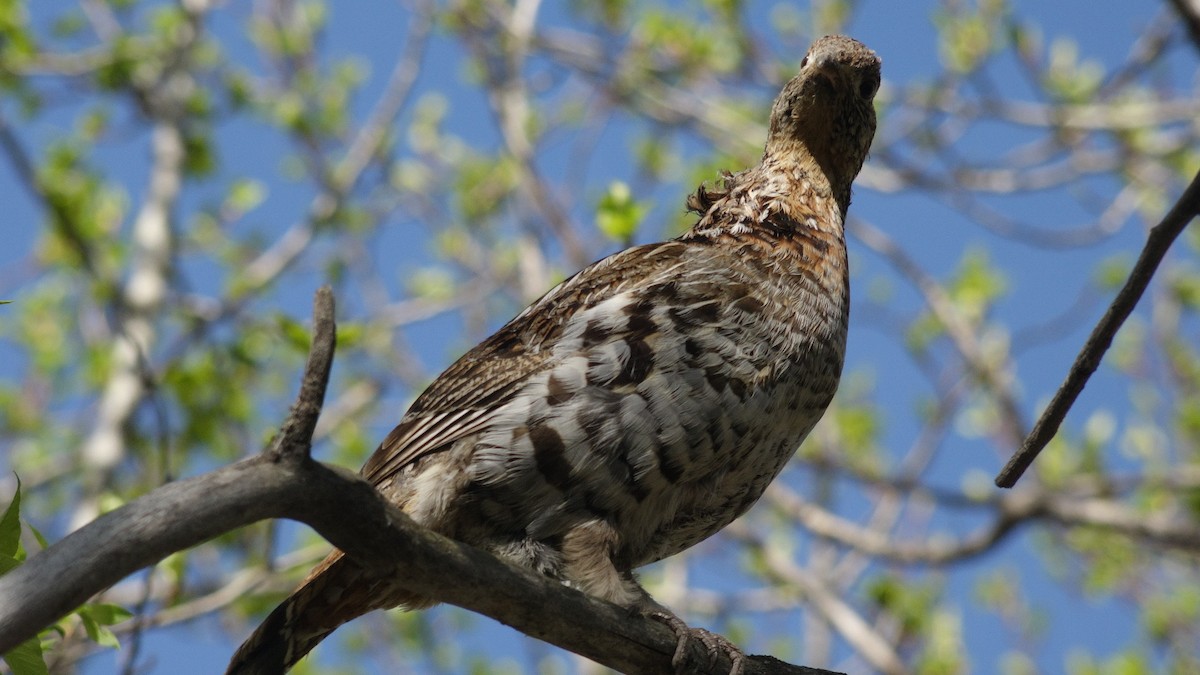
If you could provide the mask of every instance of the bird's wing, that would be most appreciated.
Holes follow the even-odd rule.
[[[702,244],[673,241],[630,248],[591,265],[551,290],[494,334],[477,345],[442,373],[419,397],[362,468],[363,478],[378,486],[390,479],[403,467],[431,453],[447,450],[451,443],[487,428],[494,412],[516,394],[531,376],[551,366],[553,345],[573,316],[631,288],[643,285],[679,264],[686,250]]]

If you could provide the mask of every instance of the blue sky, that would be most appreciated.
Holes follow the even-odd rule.
[[[1145,230],[1136,219],[1111,238],[1086,249],[1043,249],[996,236],[924,195],[857,189],[852,214],[885,230],[930,273],[944,279],[968,250],[983,250],[1006,274],[1009,292],[996,308],[996,320],[1018,328],[1036,326],[1065,312],[1092,280],[1096,262],[1121,253],[1133,259]],[[1044,671],[1060,671],[1073,649],[1109,654],[1138,639],[1129,612],[1119,601],[1081,599],[1046,575],[1027,535],[1018,535],[986,559],[964,564],[947,576],[948,593],[962,609],[969,653],[976,672],[991,672],[1007,645],[998,621],[972,607],[971,590],[981,571],[1008,568],[1020,575],[1030,599],[1052,619],[1037,656]],[[851,239],[855,294],[847,373],[872,382],[872,396],[886,412],[884,446],[904,449],[918,430],[912,414],[914,389],[930,389],[876,311],[867,306],[868,289],[883,281],[892,288],[889,308],[903,315],[916,312],[920,298],[897,278],[885,262]],[[286,141],[267,126],[243,120],[220,127],[221,174],[185,193],[183,211],[217,197],[230,177],[254,176],[268,184],[269,198],[245,225],[271,235],[300,217],[311,197],[307,187],[279,179],[279,159],[289,151]],[[1057,36],[1077,43],[1080,56],[1110,66],[1121,62],[1150,21],[1162,11],[1165,3],[1073,0],[1056,2],[1013,2],[1015,14],[1038,24],[1048,41]],[[935,3],[866,0],[846,31],[871,46],[883,57],[885,81],[893,88],[927,81],[941,70],[932,19]],[[399,51],[400,9],[344,2],[334,7],[325,41],[329,57],[355,55],[370,66],[370,76],[353,106],[360,119],[377,96]],[[446,127],[471,144],[490,148],[498,142],[495,127],[477,94],[462,86],[464,56],[457,43],[441,35],[434,39],[417,92],[441,92],[452,106]],[[1029,421],[1057,384],[1107,299],[1097,295],[1073,327],[1017,356],[1023,411]],[[211,619],[196,626],[151,633],[145,648],[152,672],[205,673],[220,670],[236,643]],[[0,163],[0,230],[8,244],[0,249],[0,293],[13,293],[13,265],[27,256],[42,219],[6,163]],[[933,479],[955,488],[970,471],[992,476],[1004,462],[987,440],[955,436],[936,464]],[[1003,201],[1006,212],[1049,228],[1085,224],[1092,218],[1066,190],[1052,190]],[[144,190],[145,135],[130,132],[100,148],[95,159],[136,198]],[[427,238],[419,223],[400,219],[379,240],[380,264],[395,267],[397,279],[423,262]],[[446,366],[462,346],[455,319],[441,319],[414,326],[408,334],[430,371]],[[588,169],[594,183],[603,187],[610,177],[629,179],[628,128],[618,124],[607,132],[607,142]],[[1119,378],[1102,369],[1070,418],[1076,426],[1097,408],[1121,409],[1127,395]],[[464,640],[513,659],[523,659],[533,647],[484,619],[474,620],[483,629],[464,634]],[[1001,156],[1020,138],[1022,130],[984,127],[966,136],[960,150],[972,157]],[[19,133],[31,147],[43,147],[69,126],[78,109],[64,96],[64,102]],[[255,59],[241,35],[249,10],[244,4],[217,13],[212,29],[229,43],[232,58]],[[990,71],[1000,91],[1019,98],[1030,94],[1012,64],[1000,60]],[[307,317],[311,288],[273,294],[263,301],[299,317]],[[652,218],[663,221],[681,205],[685,194],[654,194],[655,212],[640,238],[650,240],[661,235]],[[1194,56],[1185,50],[1172,56],[1172,77],[1185,79],[1195,71]],[[89,660],[85,673],[112,673],[119,658],[107,652]],[[564,20],[559,4],[548,2],[543,14],[547,24]],[[772,5],[753,3],[752,16],[761,25]],[[949,531],[962,532],[974,522],[967,518],[943,523]],[[191,280],[201,287],[218,282],[196,268]],[[542,160],[552,168],[570,160],[562,152]],[[21,365],[0,365],[0,376],[11,376]],[[701,580],[722,588],[728,579],[705,579]],[[407,397],[392,402],[399,416]],[[115,119],[133,126],[126,112]],[[390,424],[380,419],[380,437]],[[11,353],[0,343],[0,355]]]

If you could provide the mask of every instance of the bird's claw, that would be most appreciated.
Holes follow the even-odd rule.
[[[646,617],[664,624],[674,632],[677,638],[677,644],[671,662],[675,672],[680,674],[688,672],[688,648],[691,640],[698,640],[704,646],[708,656],[710,666],[716,664],[718,652],[724,652],[731,662],[730,675],[742,675],[745,657],[741,650],[724,636],[702,628],[693,628],[673,614],[664,610],[657,609],[646,612]]]

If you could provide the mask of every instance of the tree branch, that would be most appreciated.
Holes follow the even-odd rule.
[[[1152,228],[1140,256],[1123,287],[1087,340],[1072,366],[1064,382],[1022,445],[995,479],[995,483],[998,487],[1011,488],[1056,433],[1066,415],[1090,377],[1094,373],[1118,330],[1132,312],[1165,255],[1176,238],[1195,216],[1200,215],[1200,173],[1198,173],[1175,204],[1159,224]]]
[[[323,285],[315,294],[313,306],[313,336],[298,398],[281,430],[264,454],[271,461],[310,461],[312,439],[323,404],[336,347],[335,304],[331,288]]]
[[[75,507],[71,519],[72,528],[91,521],[98,515],[100,495],[110,482],[110,474],[128,456],[126,425],[150,391],[148,361],[158,339],[157,316],[168,294],[175,244],[171,215],[181,191],[185,153],[184,130],[175,119],[161,119],[155,123],[151,138],[153,158],[146,197],[132,226],[131,274],[121,289],[114,319],[115,334],[111,346],[111,373],[103,387],[93,425],[82,445],[80,456],[86,474],[85,495]]]
[[[1195,47],[1200,50],[1200,4],[1195,0],[1168,0],[1169,4],[1172,6],[1183,22],[1189,37]]]
[[[1001,431],[1015,445],[1025,433],[1026,424],[1022,417],[1013,391],[1012,374],[1006,366],[1008,360],[991,357],[985,352],[975,329],[956,307],[945,289],[913,260],[884,232],[862,219],[852,219],[849,224],[849,231],[870,248],[881,255],[916,286],[933,314],[942,325],[970,371],[994,398],[1002,417]]]
[[[668,673],[677,638],[668,627],[498,559],[479,549],[445,538],[416,524],[357,475],[313,461],[308,452],[325,391],[335,346],[332,291],[323,287],[314,301],[314,338],[299,397],[271,447],[262,454],[203,475],[171,483],[91,522],[0,579],[0,654],[11,649],[120,579],[177,551],[194,546],[226,532],[266,518],[288,518],[308,524],[337,547],[364,564],[395,571],[394,578],[402,587],[488,616],[530,635],[625,672]],[[769,656],[747,657],[745,674],[826,674],[830,672],[786,664]],[[723,653],[707,668],[691,672],[728,673],[731,665]],[[708,663],[704,647],[693,640],[691,664]]]
[[[910,672],[891,643],[872,627],[868,621],[852,606],[830,589],[830,580],[817,578],[814,574],[796,564],[790,555],[776,546],[771,546],[745,528],[736,523],[728,530],[732,536],[760,551],[768,574],[798,589],[816,613],[838,632],[872,668],[887,675],[906,675]]]

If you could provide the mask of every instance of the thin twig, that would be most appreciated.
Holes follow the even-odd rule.
[[[312,439],[323,404],[336,346],[336,325],[334,315],[334,298],[330,286],[323,286],[316,292],[313,303],[313,338],[298,398],[281,430],[264,454],[273,461],[288,460],[310,457]]]
[[[943,326],[952,343],[970,370],[979,380],[987,392],[993,396],[1001,414],[1003,425],[1000,431],[1014,444],[1024,436],[1027,425],[1020,412],[1013,389],[1011,372],[1007,366],[1007,355],[1003,359],[987,354],[974,327],[955,306],[946,290],[883,231],[861,219],[852,219],[849,224],[849,231],[870,248],[880,254],[914,285],[920,291],[933,314]]]
[[[1000,487],[1011,488],[1055,434],[1069,410],[1110,346],[1117,331],[1132,312],[1172,243],[1193,218],[1200,214],[1200,173],[1198,173],[1176,203],[1159,224],[1152,228],[1139,258],[1125,284],[1087,340],[1072,366],[1064,382],[1022,445],[995,479],[995,484]]]
[[[404,54],[397,63],[381,96],[374,106],[333,173],[325,170],[315,172],[321,189],[312,200],[304,217],[290,226],[280,237],[246,265],[241,276],[241,291],[228,301],[224,313],[234,313],[255,294],[265,288],[289,267],[309,248],[316,236],[319,223],[330,217],[356,188],[360,180],[389,137],[388,130],[408,101],[426,48],[432,19],[428,13],[432,9],[417,15],[411,28]],[[326,159],[318,152],[313,152],[313,161],[325,165]]]
[[[397,61],[381,96],[335,169],[335,183],[340,190],[348,193],[359,179],[383,144],[401,110],[406,106],[421,68],[433,25],[435,8],[431,3],[422,2],[418,11],[414,11],[414,16],[403,54]]]
[[[1173,7],[1185,26],[1189,37],[1194,46],[1200,50],[1200,4],[1194,0],[1169,0],[1169,4]]]
[[[812,572],[801,567],[784,551],[777,547],[771,546],[745,528],[736,523],[726,531],[741,542],[754,547],[760,551],[768,574],[798,589],[816,612],[846,640],[877,671],[891,675],[904,675],[910,672],[890,642],[872,627],[859,611],[830,589],[827,580],[816,578]]]
[[[36,202],[42,205],[48,214],[50,227],[65,243],[78,259],[80,266],[99,282],[104,295],[114,292],[113,283],[101,272],[89,239],[82,231],[74,216],[63,200],[50,191],[40,179],[35,161],[4,117],[0,115],[0,149],[8,158],[16,175]]]

